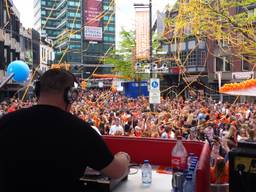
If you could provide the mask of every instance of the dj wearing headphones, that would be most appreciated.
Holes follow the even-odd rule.
[[[114,178],[118,178],[124,175],[127,171],[130,158],[128,154],[121,152],[113,155],[107,147],[100,135],[86,123],[77,117],[69,113],[72,103],[77,99],[79,92],[76,86],[76,80],[73,74],[64,70],[56,69],[51,69],[43,74],[36,86],[36,93],[38,97],[38,104],[29,108],[23,109],[8,114],[0,118],[0,192],[16,192],[20,191],[33,192],[81,192],[82,186],[79,180],[87,166],[100,171],[105,175]]]

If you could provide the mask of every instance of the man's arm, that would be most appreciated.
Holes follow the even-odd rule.
[[[112,162],[107,166],[100,171],[105,175],[110,177],[114,179],[117,179],[121,177],[126,173],[128,172],[128,166],[130,161],[130,157],[127,153],[121,152],[120,152],[116,154],[115,155]]]

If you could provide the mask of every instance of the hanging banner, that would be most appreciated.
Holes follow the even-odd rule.
[[[102,9],[102,0],[84,0],[85,9],[84,10],[84,36],[85,40],[96,41],[102,41],[102,26],[101,28],[100,23],[102,16],[101,17]]]
[[[149,17],[149,7],[136,7],[135,19],[136,25],[135,23],[136,35],[136,59],[142,59],[149,60],[150,54],[150,44],[149,39],[150,41],[149,34],[150,36]]]

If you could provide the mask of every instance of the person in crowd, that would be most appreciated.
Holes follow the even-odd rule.
[[[37,85],[38,104],[31,107],[13,111],[4,116],[0,120],[0,149],[1,153],[0,164],[0,192],[16,192],[20,191],[33,192],[54,192],[58,191],[67,192],[81,192],[82,186],[79,180],[87,166],[100,171],[105,175],[115,179],[121,177],[127,172],[130,159],[128,154],[124,152],[120,152],[114,155],[110,151],[99,134],[94,130],[83,120],[73,115],[69,112],[73,103],[78,100],[78,92],[75,86],[76,79],[72,74],[66,71],[57,69],[51,69],[44,73]]]
[[[120,119],[118,118],[116,118],[113,122],[113,124],[111,126],[109,131],[109,135],[124,135],[124,130],[120,123]]]
[[[226,162],[225,164],[224,158],[220,157],[218,157],[213,168],[212,166],[210,169],[210,183],[217,184],[221,184],[228,183],[229,181],[229,162]]]
[[[161,134],[161,138],[168,139],[173,139],[174,138],[174,134],[172,134],[172,131],[171,127],[167,126],[165,126],[165,131]]]

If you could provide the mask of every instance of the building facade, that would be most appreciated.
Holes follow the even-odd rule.
[[[20,60],[22,60],[30,66],[32,67],[33,63],[33,57],[32,40],[32,29],[25,29],[21,24],[20,29],[20,45],[21,49],[20,56]]]
[[[170,72],[166,77],[167,81],[173,84],[174,88],[177,93],[187,86],[187,88],[183,93],[187,97],[193,96],[201,94],[206,96],[210,96],[215,99],[219,99],[218,89],[220,84],[222,85],[226,83],[237,82],[255,77],[255,72],[251,70],[254,68],[246,61],[235,56],[235,50],[231,50],[227,42],[220,40],[220,41],[203,38],[199,41],[191,34],[191,28],[184,28],[184,33],[187,37],[180,39],[178,38],[174,39],[174,34],[170,33],[167,33],[168,42],[162,42],[163,44],[167,43],[169,47],[168,50],[168,64],[170,68]],[[174,8],[166,13],[167,17],[174,18],[178,15],[178,4]],[[245,10],[250,14],[256,14],[255,3]],[[230,13],[234,15],[238,13],[239,9],[240,8],[234,9],[230,9]],[[225,100],[233,99],[234,98],[225,94],[224,99]],[[166,29],[170,31],[170,28]]]
[[[53,47],[53,41],[49,39],[43,38],[41,39],[40,50],[40,67],[39,67],[42,72],[44,72],[48,70],[54,62],[55,57],[55,53]]]
[[[97,0],[99,1],[91,0],[34,0],[34,5],[35,29],[40,32],[41,36],[53,40],[53,44],[55,53],[55,63],[68,63],[81,66],[81,65],[85,64],[86,67],[82,67],[84,72],[85,73],[92,70],[88,69],[90,64],[101,64],[101,59],[111,48],[115,47],[115,9],[113,1],[107,0]]]
[[[20,14],[17,9],[10,0],[4,1],[6,0],[0,0],[0,70],[2,74],[3,72],[11,61],[21,58],[20,57],[20,34]]]
[[[56,54],[56,62],[62,62],[81,63],[81,54],[80,56],[82,46],[81,35],[82,34],[81,27],[81,0],[34,0],[34,15],[35,21],[34,25],[36,30],[39,31],[42,37],[52,40],[54,43],[54,47]]]

